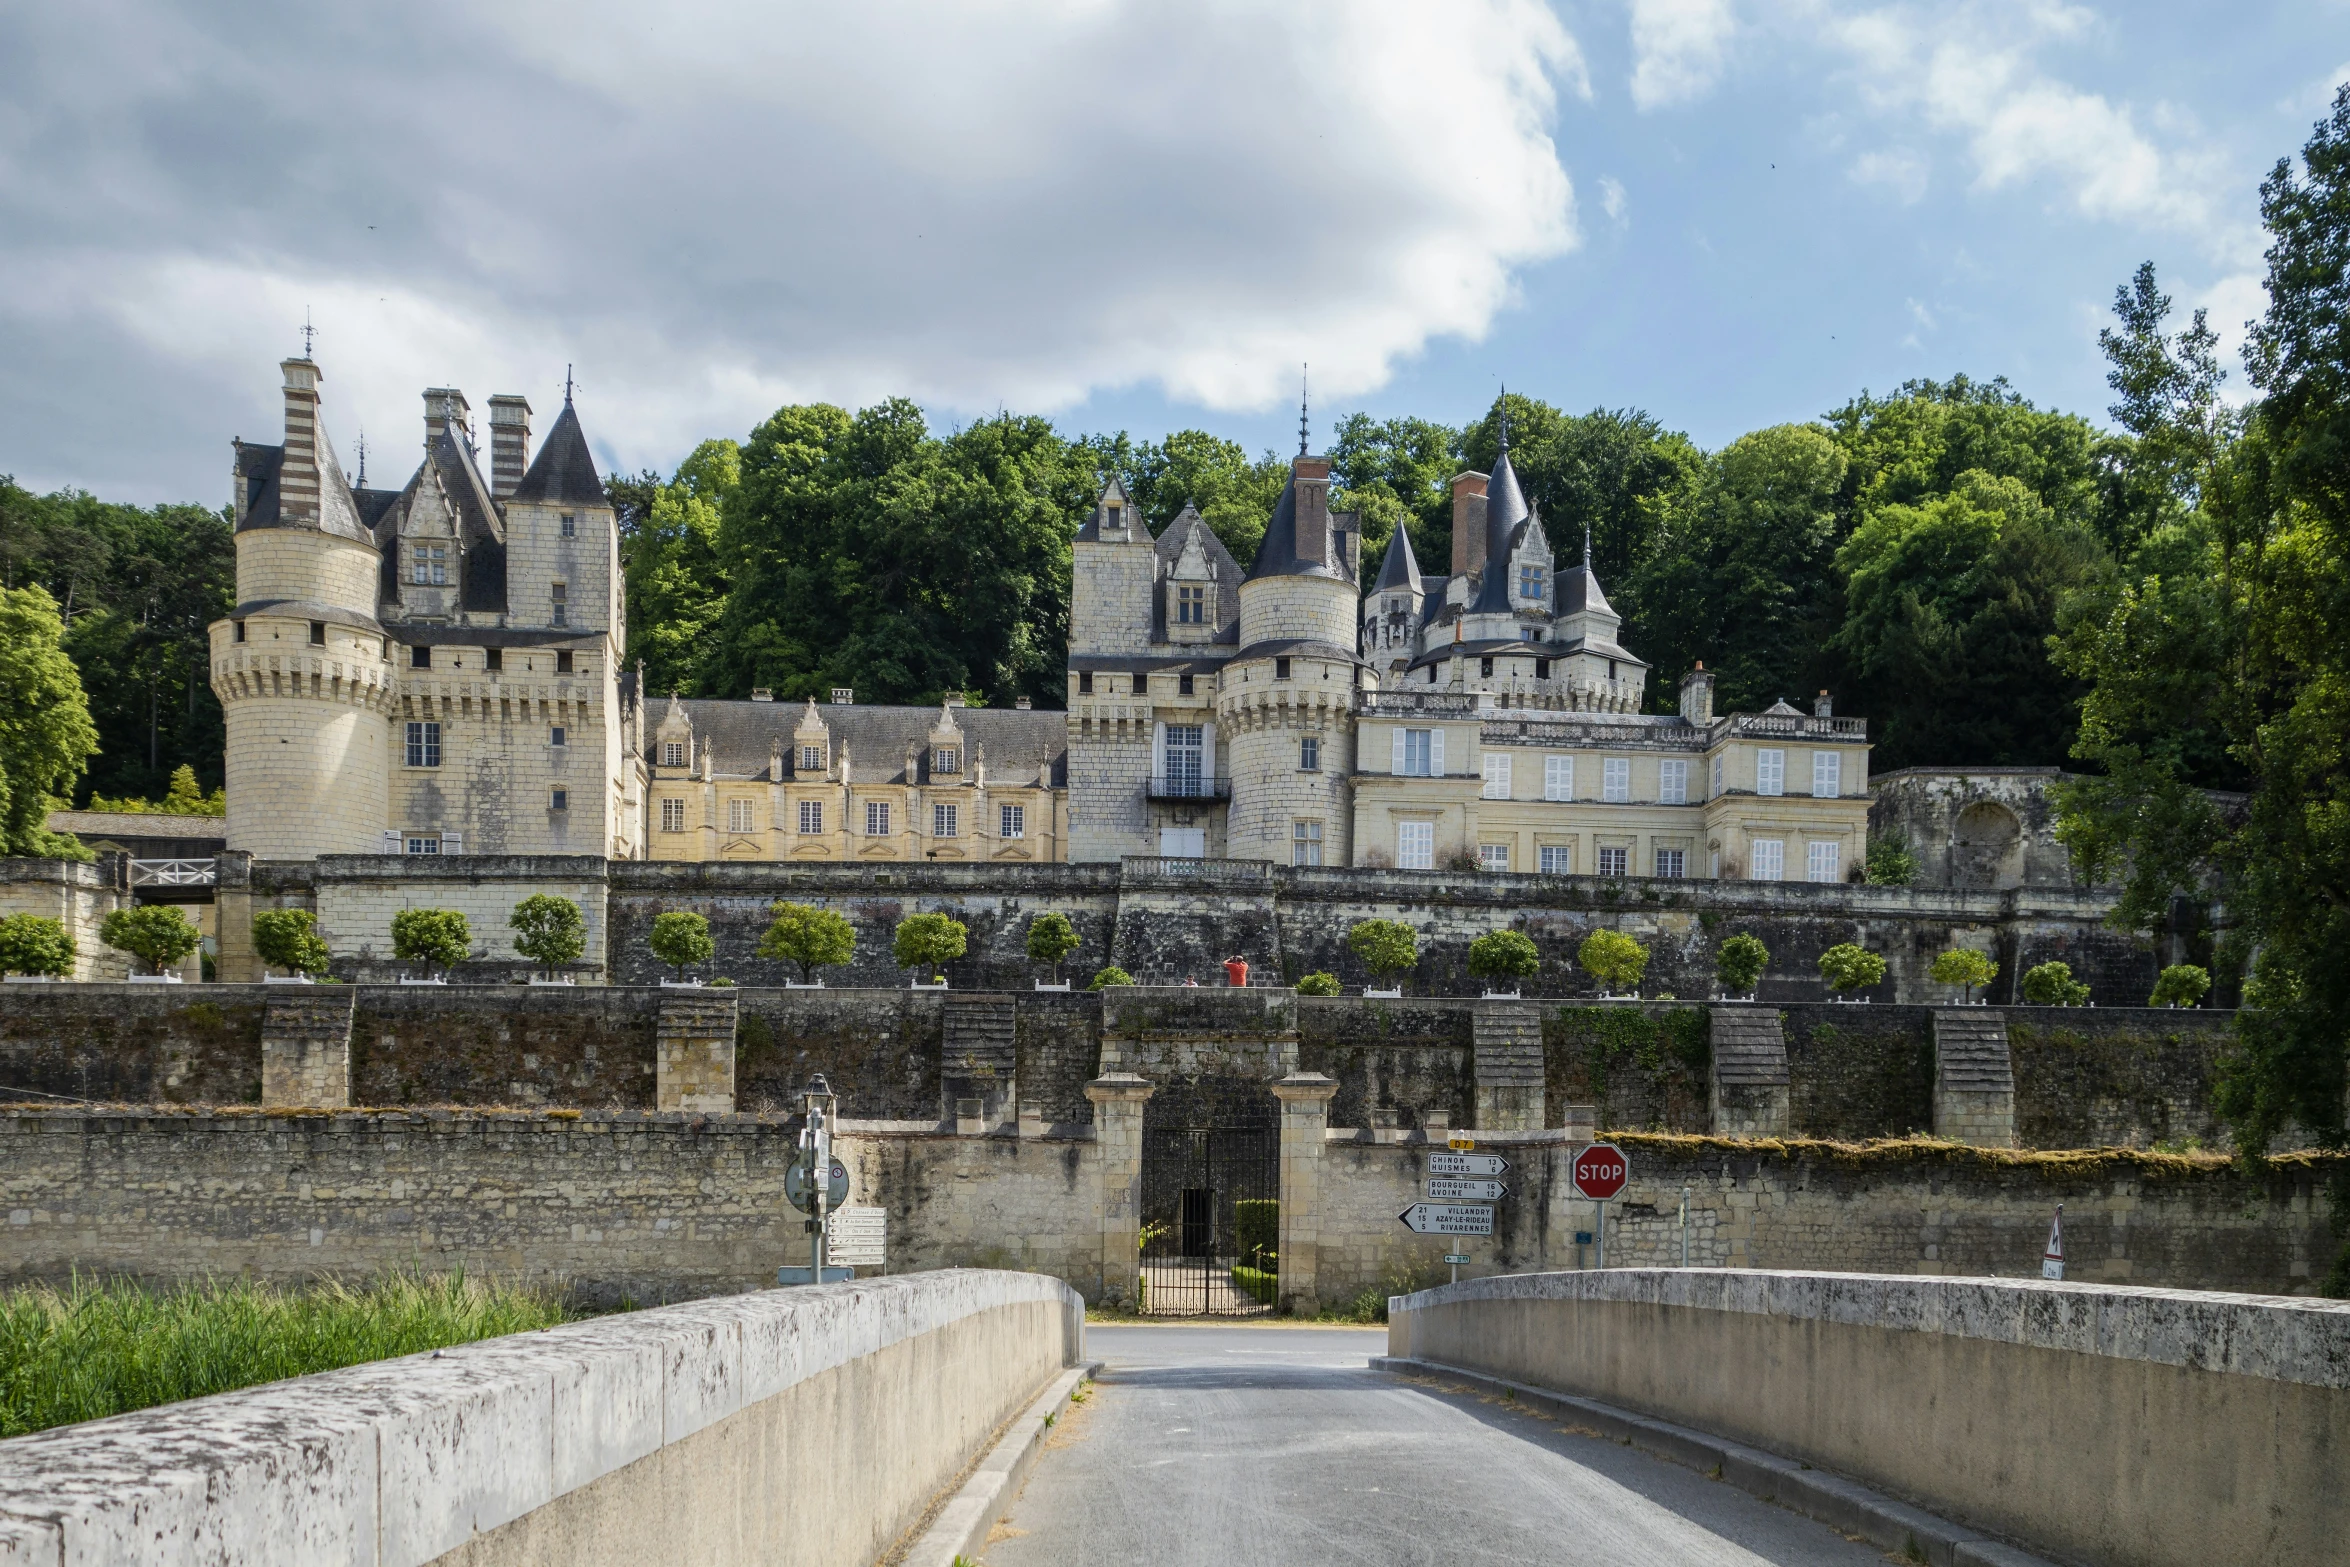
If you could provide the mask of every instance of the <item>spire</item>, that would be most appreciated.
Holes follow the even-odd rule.
[[[567,362],[564,401],[567,408],[572,405],[574,391],[573,366]]]
[[[306,361],[313,361],[313,348],[315,329],[312,323],[310,310],[306,306],[305,323],[301,330],[304,341],[304,348],[301,358]]]
[[[601,507],[609,504],[569,393],[568,381],[566,402],[537,455],[512,492],[511,499],[523,502]]]
[[[1504,459],[1508,451],[1508,415],[1506,383],[1501,386],[1499,405],[1499,452]]]
[[[1482,580],[1476,599],[1467,607],[1470,613],[1514,613],[1510,592],[1511,546],[1516,532],[1532,515],[1509,457],[1506,388],[1501,401],[1500,440],[1495,465],[1487,486],[1486,535]]]
[[[1310,440],[1308,416],[1308,365],[1301,363],[1301,385],[1300,440],[1299,455],[1304,456],[1310,453]]]
[[[1583,567],[1587,572],[1592,568],[1592,555],[1591,528],[1588,519],[1584,526],[1583,535]]]
[[[1423,591],[1422,577],[1405,525],[1399,521],[1391,537],[1374,592],[1409,590],[1415,597],[1410,607],[1415,614],[1419,610],[1418,597]]]

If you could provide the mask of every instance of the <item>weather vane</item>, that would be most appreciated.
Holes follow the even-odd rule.
[[[573,376],[573,366],[568,362],[566,368],[565,397],[566,406],[570,405],[573,400],[574,385]]]
[[[312,349],[315,329],[311,322],[311,313],[306,306],[305,323],[301,330],[304,341],[304,352],[302,357],[307,361],[313,359]]]
[[[1308,455],[1310,448],[1307,393],[1309,365],[1301,362],[1300,456]]]
[[[358,434],[357,443],[358,470],[355,488],[365,489],[366,467],[366,443],[363,427]]]

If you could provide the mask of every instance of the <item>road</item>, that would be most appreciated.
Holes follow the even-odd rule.
[[[1693,1567],[1885,1563],[1883,1553],[1691,1470],[1486,1398],[1369,1371],[1366,1358],[1384,1352],[1384,1330],[1241,1326],[1094,1326],[1087,1328],[1088,1353],[1107,1364],[1089,1400],[1059,1420],[1023,1491],[981,1559],[990,1567],[1172,1567],[1518,1563]]]

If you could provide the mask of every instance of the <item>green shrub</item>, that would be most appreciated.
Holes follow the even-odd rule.
[[[1399,976],[1417,964],[1417,935],[1413,928],[1400,922],[1382,919],[1365,919],[1351,927],[1347,940],[1348,948],[1377,977]]]
[[[2160,1007],[2177,1006],[2194,1007],[2211,989],[2210,975],[2203,967],[2182,963],[2164,968],[2149,999],[2149,1005]]]
[[[1231,1269],[1231,1278],[1236,1290],[1262,1305],[1273,1306],[1278,1304],[1278,1277],[1275,1273],[1251,1267],[1244,1264]]]
[[[1121,967],[1110,965],[1098,970],[1087,988],[1096,991],[1122,986],[1131,986],[1135,984],[1133,976]]]
[[[671,911],[657,915],[648,937],[648,946],[657,959],[671,967],[679,981],[683,981],[687,967],[707,962],[714,956],[715,944],[710,934],[708,920],[701,914],[685,911]]]
[[[1647,948],[1632,938],[1616,931],[1599,929],[1587,937],[1578,949],[1578,961],[1610,991],[1618,989],[1636,989],[1644,975],[1649,956]]]
[[[460,911],[431,909],[406,909],[394,914],[390,925],[395,959],[400,962],[422,964],[428,979],[436,966],[446,970],[469,957],[471,946],[469,921]]]
[[[173,905],[151,905],[142,907],[118,909],[107,915],[100,928],[100,938],[106,945],[133,956],[160,975],[199,947],[202,933]]]
[[[552,971],[580,960],[586,949],[586,920],[578,904],[570,899],[548,894],[537,894],[520,901],[512,910],[509,923],[516,934],[513,944],[517,954],[536,963],[542,972],[552,977]]]
[[[2090,987],[2074,980],[2068,964],[2061,961],[2048,961],[2025,972],[2021,979],[2020,990],[2025,1001],[2039,1005],[2075,1007],[2085,1005],[2090,997]]]
[[[962,957],[967,949],[968,930],[964,924],[942,913],[917,913],[902,920],[896,928],[893,947],[895,962],[901,969],[914,968],[930,974],[934,980],[945,977],[938,971],[944,963]]]
[[[1971,1002],[1975,990],[1992,982],[1997,974],[1997,964],[1985,954],[1970,948],[1954,947],[1937,956],[1930,969],[1930,975],[1936,982],[1961,987],[1965,1000]]]
[[[1538,973],[1540,965],[1539,951],[1529,937],[1517,930],[1494,930],[1479,936],[1471,943],[1468,955],[1468,970],[1472,976],[1489,979],[1530,977]]]
[[[308,909],[277,909],[256,914],[252,921],[252,939],[255,953],[267,969],[281,969],[290,974],[316,976],[325,972],[331,957],[326,942],[316,933],[314,916]]]
[[[1870,885],[1906,886],[1914,881],[1918,873],[1917,860],[1907,844],[1905,835],[1897,830],[1870,834],[1865,853],[1865,878]]]
[[[1888,965],[1882,957],[1852,943],[1841,943],[1827,949],[1819,958],[1819,969],[1830,990],[1842,993],[1872,988],[1884,980]]]
[[[78,947],[58,919],[25,913],[0,918],[0,973],[65,977],[71,975]]]
[[[1725,994],[1748,994],[1754,991],[1767,967],[1770,956],[1764,943],[1754,936],[1741,934],[1727,938],[1718,950],[1716,960],[1717,978]]]
[[[1302,977],[1295,987],[1298,994],[1308,996],[1335,996],[1341,993],[1341,985],[1336,976],[1325,971],[1315,971]]]
[[[1275,1199],[1241,1199],[1234,1202],[1234,1233],[1240,1262],[1245,1267],[1275,1271],[1279,1233],[1279,1202]]]
[[[1055,982],[1059,981],[1061,964],[1080,946],[1080,939],[1067,915],[1055,912],[1038,915],[1032,920],[1027,933],[1026,949],[1030,960],[1051,967]]]
[[[778,901],[771,905],[772,923],[762,935],[756,949],[761,958],[794,963],[800,968],[803,983],[811,982],[815,967],[845,965],[854,957],[855,931],[850,921],[836,912],[788,901]]]

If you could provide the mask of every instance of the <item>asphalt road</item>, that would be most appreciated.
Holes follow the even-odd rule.
[[[1688,1469],[1479,1396],[1369,1371],[1366,1358],[1384,1352],[1384,1330],[1100,1325],[1087,1328],[1088,1353],[1107,1364],[1088,1403],[1059,1420],[1021,1495],[982,1557],[988,1567],[1084,1567],[1088,1564],[1301,1567],[1305,1564],[1523,1563],[1753,1567],[1757,1564],[1884,1564],[1883,1553]]]

